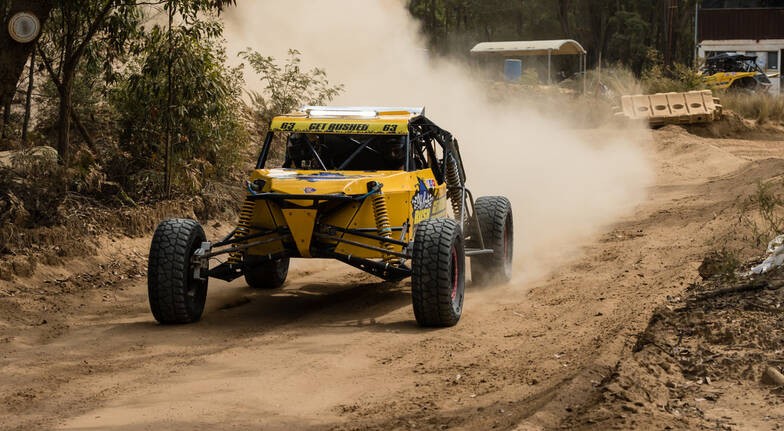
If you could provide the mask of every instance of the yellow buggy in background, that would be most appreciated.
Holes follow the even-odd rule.
[[[768,91],[772,84],[769,78],[757,63],[757,57],[738,54],[723,53],[706,59],[706,62],[701,71],[705,81],[712,89],[735,91],[758,92],[762,93]]]
[[[162,323],[184,323],[197,321],[203,313],[209,277],[230,281],[243,275],[250,288],[279,288],[286,281],[290,258],[333,258],[392,282],[411,276],[412,301],[416,320],[422,326],[454,326],[461,316],[465,285],[465,256],[470,256],[473,283],[510,280],[513,248],[513,220],[510,200],[500,196],[473,198],[466,186],[466,176],[456,139],[424,116],[424,108],[338,107],[303,107],[300,111],[274,118],[254,171],[247,182],[247,193],[235,231],[216,243],[208,242],[200,225],[194,220],[174,219],[163,221],[155,231],[150,252],[148,276],[149,303],[155,319]],[[226,261],[210,269],[210,260],[220,255],[229,255]]]

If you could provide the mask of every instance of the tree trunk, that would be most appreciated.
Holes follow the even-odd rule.
[[[69,165],[69,153],[70,133],[72,118],[71,114],[72,106],[72,97],[74,70],[64,70],[63,79],[60,97],[60,102],[58,114],[58,131],[57,148],[61,163],[65,166]]]
[[[25,110],[22,129],[22,144],[26,146],[28,139],[28,133],[31,111],[32,93],[34,89],[35,63],[35,49],[31,53],[29,70],[28,85],[25,102]]]
[[[43,27],[53,7],[53,0],[15,0],[10,2],[10,8],[7,16],[3,16],[2,26],[0,26],[0,70],[0,106],[5,106],[13,97],[20,77],[23,72],[29,56],[35,46],[35,42],[24,44],[18,43],[11,38],[7,30],[9,18],[16,13],[24,11],[30,12],[37,16]]]
[[[11,115],[11,110],[12,98],[9,98],[3,105],[3,116],[2,129],[0,133],[0,138],[4,139],[8,138],[8,129],[10,125]]]
[[[84,125],[81,121],[75,110],[71,109],[71,117],[73,124],[88,146],[92,151],[96,152],[96,146],[94,140]]]
[[[563,34],[565,38],[571,38],[571,31],[569,23],[569,11],[570,7],[569,4],[569,0],[558,0],[558,14],[559,20]]]

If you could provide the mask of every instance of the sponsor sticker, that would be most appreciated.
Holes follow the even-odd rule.
[[[425,182],[420,178],[418,178],[418,184],[416,192],[412,198],[413,216],[413,221],[415,225],[431,217],[432,209],[435,199],[432,189],[428,188]]]

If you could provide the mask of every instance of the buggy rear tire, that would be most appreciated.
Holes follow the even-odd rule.
[[[274,289],[282,287],[287,277],[290,260],[288,257],[271,260],[267,260],[262,256],[246,255],[243,260],[244,267],[243,270],[246,283],[252,288],[257,289]]]
[[[465,255],[463,238],[459,224],[451,219],[429,219],[417,224],[415,233],[412,257],[412,273],[411,284],[413,309],[417,323],[421,326],[434,327],[447,327],[456,325],[461,317],[465,288]]]
[[[162,324],[178,324],[195,322],[199,320],[203,312],[206,300],[208,281],[194,278],[191,257],[206,239],[203,229],[198,222],[188,219],[170,219],[162,222],[158,225],[152,240],[149,256],[148,275],[148,297],[151,311],[155,319]]]
[[[477,198],[475,205],[475,210],[485,247],[495,250],[492,254],[471,256],[471,268],[472,282],[477,284],[504,283],[510,281],[512,274],[512,263],[514,247],[514,230],[512,210],[510,201],[504,196],[486,196]]]

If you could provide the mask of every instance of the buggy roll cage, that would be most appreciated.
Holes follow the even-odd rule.
[[[465,171],[460,155],[458,141],[447,131],[442,129],[423,115],[418,115],[409,120],[409,132],[405,137],[405,161],[404,170],[410,172],[428,167],[432,169],[437,182],[441,184],[445,182],[446,165],[452,156],[455,160],[459,168],[461,184],[464,184],[466,179]],[[261,152],[257,160],[256,169],[264,169],[268,160],[275,135],[275,131],[268,131],[265,137]],[[344,160],[340,163],[337,170],[341,170],[346,166],[363,150],[373,150],[368,147],[378,135],[368,135],[368,139],[363,142],[349,138],[356,146],[355,150]],[[319,163],[322,170],[328,170],[319,154],[310,142],[307,142],[309,151]],[[443,156],[439,161],[434,144],[434,141],[441,149]],[[321,135],[318,133],[311,133],[315,135]]]

